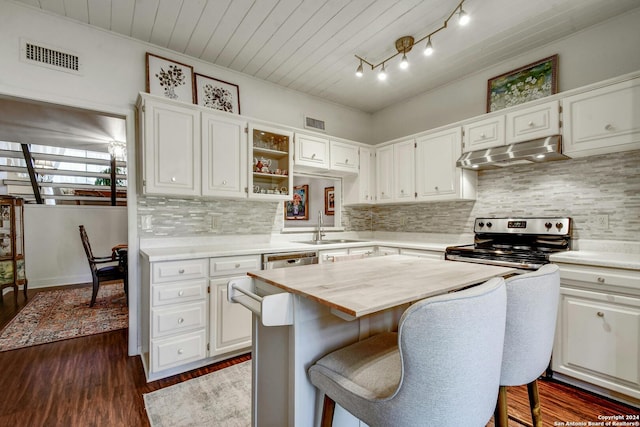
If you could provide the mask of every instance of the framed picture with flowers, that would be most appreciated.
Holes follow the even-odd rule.
[[[292,200],[284,202],[284,212],[286,220],[308,220],[309,216],[309,207],[308,203],[309,197],[309,185],[303,185],[299,186],[294,186]]]
[[[504,74],[495,77],[488,80],[487,106],[487,112],[495,111],[551,95],[557,93],[557,79],[558,55],[553,55]]]
[[[193,67],[173,60],[146,52],[146,91],[151,94],[165,97],[171,99],[189,103],[194,103]]]
[[[202,106],[231,113],[240,114],[239,86],[232,83],[227,82],[210,77],[195,72],[196,104]]]

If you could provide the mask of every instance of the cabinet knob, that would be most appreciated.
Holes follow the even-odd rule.
[[[227,184],[227,180],[223,180],[222,184],[225,185]]]
[[[613,130],[613,126],[611,124],[607,124],[604,128],[605,130],[609,131]]]
[[[171,182],[176,182],[177,178],[176,180],[176,177],[171,177]]]
[[[184,318],[179,318],[178,320],[178,324],[180,324],[184,323]]]
[[[533,121],[529,121],[528,124],[529,127],[533,127],[534,125]]]
[[[181,268],[181,269],[178,270],[179,275],[180,274],[182,274],[186,271],[185,270]]]
[[[434,188],[437,192],[438,190],[438,186],[435,186]]]
[[[401,194],[404,194],[404,190],[402,189],[400,190]]]
[[[311,159],[315,159],[316,155],[314,152],[311,157]]]
[[[600,311],[598,313],[597,311],[597,316],[600,317],[604,317],[604,313]]]
[[[348,158],[346,159],[345,160],[345,164],[348,164],[349,160]]]
[[[603,277],[598,277],[597,280],[598,283],[605,283],[605,278]]]
[[[178,293],[178,297],[179,295],[180,297],[184,295],[184,291],[182,290],[181,289]]]
[[[185,352],[184,351],[182,348],[179,348],[177,351],[178,354],[181,355]]]
[[[236,270],[238,268],[240,268],[240,264],[238,263],[236,263],[235,266]]]
[[[486,137],[485,133],[481,133],[480,135],[480,139],[481,137],[482,139],[486,138]]]

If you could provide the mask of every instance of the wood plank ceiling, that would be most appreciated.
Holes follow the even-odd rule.
[[[169,49],[280,85],[368,112],[374,112],[414,95],[444,84],[518,54],[523,53],[639,6],[638,0],[466,0],[463,7],[473,18],[468,26],[460,28],[456,23],[433,38],[435,54],[429,58],[422,55],[423,46],[416,47],[408,56],[411,65],[408,70],[398,70],[399,57],[387,64],[389,79],[380,83],[373,72],[365,70],[364,78],[356,79],[354,73],[358,64],[354,53],[376,63],[396,52],[394,42],[400,36],[411,35],[418,39],[438,28],[457,5],[460,0],[17,0],[43,10]]]

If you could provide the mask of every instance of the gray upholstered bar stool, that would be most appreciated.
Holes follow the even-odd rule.
[[[517,386],[527,384],[531,412],[534,427],[542,426],[537,383],[537,379],[547,368],[550,360],[554,338],[559,296],[560,279],[558,265],[548,264],[534,272],[512,277],[506,280],[507,296],[507,317],[499,395],[495,413],[495,425],[506,427],[508,423],[507,402],[507,386]]]
[[[336,402],[353,415],[372,426],[485,426],[491,417],[498,393],[506,311],[506,293],[503,278],[494,278],[480,285],[461,291],[426,299],[412,305],[405,311],[400,320],[397,333],[382,333],[335,351],[321,358],[309,370],[310,381],[326,395],[321,425],[330,427]]]

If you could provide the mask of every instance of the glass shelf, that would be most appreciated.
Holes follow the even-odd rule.
[[[287,200],[291,193],[292,179],[290,175],[292,171],[292,153],[291,146],[293,138],[293,132],[262,126],[254,127],[250,123],[249,139],[251,170],[249,177],[249,197],[270,200]]]

